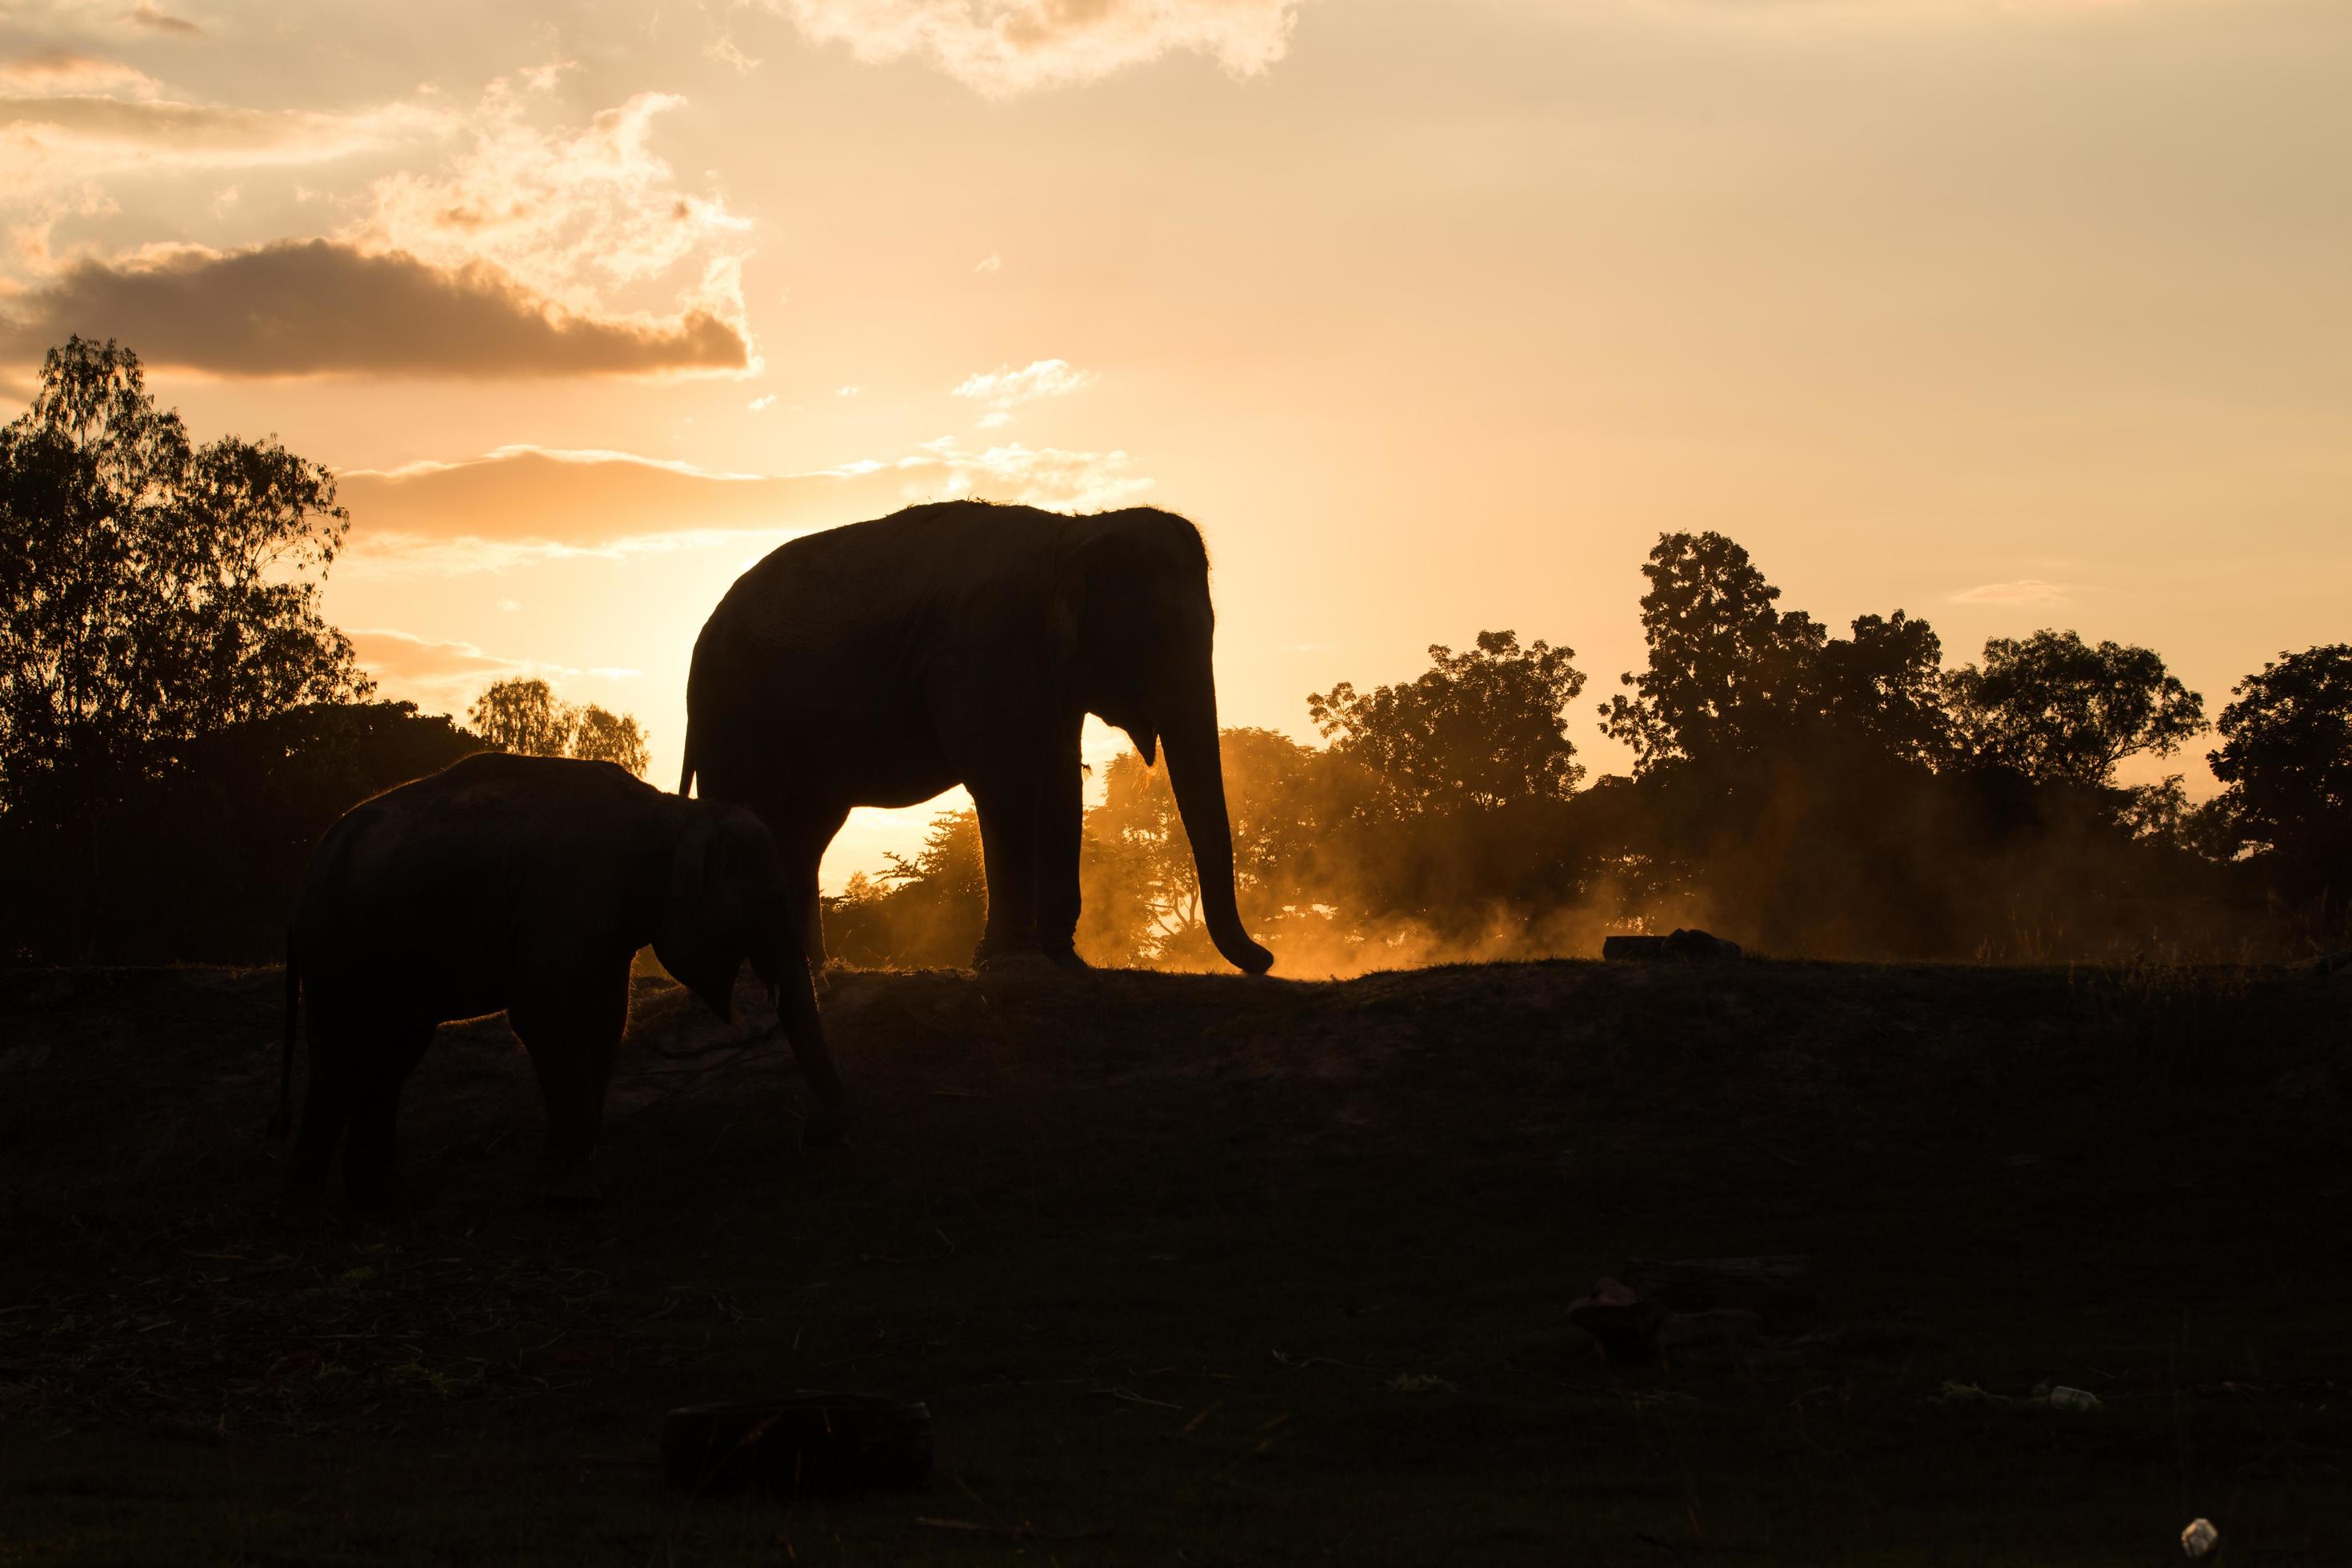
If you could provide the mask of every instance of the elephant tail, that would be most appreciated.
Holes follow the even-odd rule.
[[[291,1127],[291,1093],[293,1064],[298,1032],[300,997],[300,975],[290,931],[287,939],[284,969],[284,1017],[282,1039],[280,1103],[268,1128],[272,1140],[284,1140]]]

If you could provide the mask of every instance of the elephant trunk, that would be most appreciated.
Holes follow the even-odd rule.
[[[1236,967],[1251,974],[1262,974],[1272,965],[1272,954],[1250,938],[1242,921],[1235,900],[1231,830],[1223,783],[1213,679],[1204,669],[1196,684],[1166,705],[1159,727],[1178,809],[1191,843],[1207,929],[1219,952]]]

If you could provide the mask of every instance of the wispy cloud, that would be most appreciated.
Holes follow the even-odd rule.
[[[994,372],[973,374],[951,390],[950,395],[987,403],[1002,410],[1045,398],[1066,395],[1089,385],[1097,377],[1093,372],[1074,369],[1067,362],[1057,358],[1035,361],[1018,371],[1007,365]]]
[[[121,18],[124,23],[147,30],[179,36],[194,36],[204,31],[196,23],[164,12],[153,5],[153,0],[139,0],[139,4]]]
[[[49,49],[0,62],[0,92],[10,96],[75,95],[121,95],[147,100],[161,96],[163,85],[148,74],[126,64],[64,49]]]
[[[2071,585],[2035,578],[2025,578],[1981,584],[1950,595],[1951,602],[1968,604],[2015,605],[2065,603],[2071,592]]]
[[[993,274],[1002,271],[1003,263],[1001,256],[992,252],[975,265],[973,272],[984,274]]]
[[[927,442],[895,458],[865,458],[815,473],[773,476],[719,473],[625,454],[511,447],[462,462],[410,464],[394,471],[349,470],[338,475],[341,500],[352,510],[349,568],[370,574],[495,571],[559,558],[614,559],[754,542],[766,546],[797,534],[878,516],[916,502],[978,498],[1080,511],[1123,504],[1152,487],[1123,451],[1099,453],[1004,445],[972,451],[950,437]]]
[[[856,58],[870,64],[920,58],[985,96],[1004,97],[1034,89],[1091,81],[1175,51],[1205,54],[1236,78],[1259,74],[1285,56],[1301,0],[765,0],[770,7],[791,18],[812,40],[845,45]]]
[[[729,67],[739,75],[749,75],[761,65],[761,60],[747,56],[730,34],[722,33],[714,42],[705,47],[703,52],[705,56]]]

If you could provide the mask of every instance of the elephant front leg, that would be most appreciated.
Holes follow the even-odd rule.
[[[509,1010],[509,1021],[527,1049],[541,1088],[549,1121],[538,1185],[541,1195],[558,1204],[593,1204],[604,1197],[604,1185],[588,1163],[597,1138],[617,1048],[626,1018],[626,970],[621,973],[618,1007],[601,997],[577,994]]]
[[[1076,950],[1075,937],[1081,912],[1081,858],[1084,822],[1084,772],[1075,731],[1062,758],[1053,765],[1039,801],[1038,934],[1045,955],[1055,963],[1076,970],[1088,967]]]
[[[1039,948],[1038,913],[1040,783],[1034,775],[1021,780],[971,784],[982,838],[987,900],[985,927],[973,963],[980,967],[1019,953],[1035,954]]]

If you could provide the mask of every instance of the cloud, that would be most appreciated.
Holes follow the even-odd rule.
[[[595,114],[584,129],[549,131],[531,124],[531,94],[502,79],[492,83],[468,121],[472,142],[437,174],[401,172],[371,185],[372,212],[339,237],[370,251],[401,251],[443,269],[489,262],[541,296],[576,311],[601,308],[617,292],[653,285],[672,312],[700,311],[741,325],[740,237],[751,226],[717,191],[688,191],[650,145],[658,117],[686,101],[673,95],[643,92]],[[530,78],[552,87],[552,74]]]
[[[143,72],[123,63],[55,48],[0,62],[0,94],[10,96],[123,94],[137,98],[160,97],[162,84]]]
[[[1950,595],[1952,602],[1969,604],[2021,605],[2065,602],[2069,595],[2071,585],[2032,578],[1981,584]]]
[[[722,33],[717,40],[703,49],[705,56],[728,66],[739,75],[748,75],[759,67],[761,59],[747,57],[729,34]]]
[[[778,400],[777,395],[768,394],[751,400],[747,405],[748,411],[753,413],[761,413],[774,405]]]
[[[1122,504],[1151,487],[1151,479],[1130,473],[1128,454],[1033,449],[1014,444],[970,452],[943,437],[893,460],[864,459],[816,473],[779,476],[719,473],[623,453],[510,447],[463,462],[414,464],[396,470],[350,470],[338,475],[339,497],[352,517],[346,563],[360,571],[477,572],[561,558],[620,558],[755,541],[766,546],[797,534],[887,514],[910,503],[976,497],[1076,511]]]
[[[992,253],[976,264],[973,269],[975,273],[993,274],[1001,271],[1003,264],[1000,254]]]
[[[201,33],[203,29],[191,21],[163,12],[150,0],[140,0],[134,9],[123,15],[121,20],[125,23],[151,30],[181,36],[194,36]]]
[[[6,303],[0,344],[28,356],[74,332],[121,339],[152,363],[236,377],[358,374],[504,378],[734,371],[747,366],[751,347],[737,326],[701,308],[665,317],[598,314],[553,305],[493,266],[478,262],[445,270],[408,254],[367,254],[347,244],[313,238],[225,252],[184,247],[122,264],[83,258]]]
[[[1019,371],[1007,366],[995,372],[973,374],[951,390],[950,395],[985,402],[1003,409],[1048,397],[1066,395],[1079,390],[1097,379],[1093,372],[1076,370],[1062,359],[1037,360]]]
[[[1259,74],[1285,55],[1301,0],[766,0],[815,42],[845,44],[855,58],[869,64],[919,57],[985,96],[1006,97],[1032,89],[1087,82],[1178,50],[1207,54],[1236,78]]]
[[[349,631],[358,663],[386,689],[435,694],[436,700],[446,700],[449,693],[462,688],[468,692],[490,681],[525,670],[525,661],[489,655],[471,643],[432,640],[391,628],[363,628]]]
[[[1003,408],[995,408],[984,413],[975,423],[977,428],[991,429],[1002,427],[1013,422],[1013,416],[1009,411]]]
[[[855,398],[861,395],[862,389],[859,385],[845,385],[836,388],[835,395],[841,398]]]
[[[115,96],[87,82],[38,96],[0,96],[0,195],[22,198],[30,192],[115,173],[308,164],[327,162],[446,132],[453,122],[445,111],[412,104],[393,104],[345,113],[258,110],[165,100],[152,96],[152,78],[110,75]],[[88,61],[81,64],[93,72],[106,62]]]

